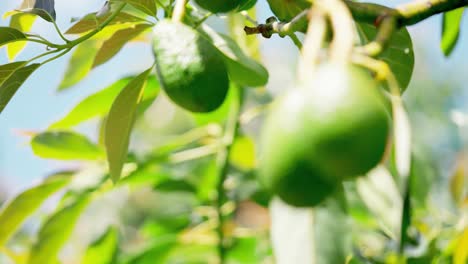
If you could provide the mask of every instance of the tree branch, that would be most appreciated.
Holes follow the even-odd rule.
[[[397,27],[407,26],[416,24],[434,15],[441,13],[450,11],[468,5],[468,0],[418,0],[400,5],[394,9],[376,4],[368,3],[361,3],[348,0],[344,0],[356,21],[375,24],[378,25],[382,17],[387,16],[394,16],[397,20]]]
[[[434,15],[450,11],[468,5],[468,0],[417,0],[392,8],[386,6],[370,3],[355,2],[350,0],[344,0],[355,21],[366,23],[373,24],[379,28],[379,32],[375,40],[362,48],[361,51],[367,55],[374,56],[378,55],[385,47],[395,30],[402,27],[416,24]],[[246,34],[261,34],[265,37],[269,38],[273,34],[278,34],[282,36],[293,34],[297,29],[295,26],[304,16],[304,12],[300,12],[291,22],[279,22],[271,19],[265,24],[261,24],[256,27],[245,27]]]

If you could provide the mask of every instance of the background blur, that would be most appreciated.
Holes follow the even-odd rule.
[[[130,43],[112,61],[93,70],[88,77],[74,88],[61,93],[56,92],[69,59],[68,55],[43,67],[33,74],[21,88],[0,116],[0,199],[10,196],[53,171],[75,165],[71,163],[57,162],[41,159],[34,156],[28,144],[29,137],[23,132],[44,130],[48,125],[60,118],[76,104],[88,95],[112,83],[128,73],[138,73],[147,68],[152,62],[152,55],[148,45],[139,43]],[[415,70],[410,86],[404,96],[412,125],[415,150],[432,163],[437,181],[436,186],[443,188],[448,184],[446,179],[453,173],[455,164],[464,145],[463,137],[465,124],[468,120],[464,113],[468,113],[468,48],[468,19],[464,21],[459,43],[450,58],[445,58],[439,48],[441,25],[441,16],[435,16],[417,25],[408,28],[412,36],[416,59]],[[293,81],[298,51],[289,39],[274,38],[261,40],[263,61],[270,73],[269,90],[278,92],[289,87]],[[105,1],[80,1],[56,0],[57,19],[60,27],[64,30],[68,28],[73,17],[80,17],[87,13],[99,10]],[[32,30],[50,39],[59,41],[51,25],[38,19]],[[272,14],[264,0],[258,0],[258,21],[262,22]],[[21,1],[3,0],[0,4],[0,14],[19,6]],[[38,53],[36,49],[44,47],[29,45],[19,58],[29,58]],[[95,135],[95,125],[80,126],[80,130]],[[405,1],[377,1],[385,5],[394,6]],[[4,49],[0,49],[0,65],[7,62]],[[441,195],[434,202],[443,203],[448,198]],[[8,26],[8,20],[0,20],[0,26]]]

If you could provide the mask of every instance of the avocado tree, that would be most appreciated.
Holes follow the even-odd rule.
[[[450,192],[457,208],[449,218],[438,217],[437,210],[428,205],[430,183],[412,147],[411,127],[402,98],[413,74],[414,56],[411,38],[406,28],[437,14],[443,13],[442,52],[449,57],[457,42],[466,0],[417,0],[394,7],[344,0],[267,0],[273,15],[263,23],[255,22],[257,0],[109,0],[102,8],[75,20],[66,31],[57,26],[54,0],[25,0],[19,8],[5,13],[10,25],[0,27],[0,46],[5,47],[10,62],[0,66],[0,115],[18,90],[36,70],[72,52],[71,58],[57,91],[71,89],[97,67],[110,61],[130,41],[143,41],[155,58],[145,71],[125,76],[83,100],[45,131],[31,135],[30,145],[35,155],[47,159],[80,161],[79,169],[53,173],[38,184],[14,196],[0,208],[0,254],[13,263],[355,263],[468,263],[468,232],[466,175],[461,170],[452,182]],[[288,38],[300,51],[296,79],[284,93],[274,97],[264,88],[270,76],[261,62],[259,38],[270,38],[274,35]],[[179,124],[169,129],[170,133],[145,130],[144,118],[161,98],[181,117]],[[37,232],[26,232],[21,227],[49,197],[59,195],[55,209],[39,221]],[[96,231],[91,236],[94,240],[76,244],[67,242],[77,233],[79,220],[87,217]],[[30,30],[36,19],[46,20],[62,41],[54,42]],[[99,121],[95,142],[77,130],[77,126],[92,119]],[[45,47],[45,51],[27,60],[15,60],[28,43]],[[115,220],[102,222],[95,214],[107,207],[115,207]],[[211,25],[224,22],[228,30],[219,33]]]

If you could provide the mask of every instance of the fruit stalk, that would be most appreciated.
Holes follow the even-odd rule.
[[[317,7],[315,7],[309,10],[309,23],[308,30],[304,42],[302,52],[299,63],[298,72],[298,78],[299,82],[304,82],[306,78],[310,78],[311,74],[314,72],[314,68],[317,63],[318,56],[322,46],[323,41],[325,37],[327,24],[326,23],[325,16],[321,9]]]
[[[348,62],[353,49],[354,43],[354,30],[352,17],[348,9],[345,4],[338,0],[316,0],[316,5],[320,6],[327,14],[330,18],[333,30],[333,40],[330,45],[330,50],[331,52],[330,57],[331,61],[339,63],[346,63]]]
[[[172,21],[175,22],[181,22],[185,14],[185,8],[187,1],[188,0],[177,0],[175,4],[175,5],[172,17]]]

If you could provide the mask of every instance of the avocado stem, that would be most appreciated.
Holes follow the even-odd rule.
[[[327,13],[330,20],[332,26],[333,32],[333,39],[330,45],[330,57],[331,61],[338,63],[344,64],[348,63],[353,50],[354,44],[354,29],[352,16],[347,7],[342,1],[336,0],[318,0],[314,2],[319,6]]]
[[[187,1],[188,0],[176,0],[175,6],[174,9],[172,16],[172,21],[175,22],[181,22],[185,14],[185,8]]]
[[[314,7],[310,9],[308,16],[309,16],[309,24],[308,28],[301,53],[302,53],[299,61],[298,74],[298,78],[299,82],[303,82],[307,79],[311,78],[313,72],[318,59],[322,44],[326,34],[326,24],[325,15],[319,7]]]

